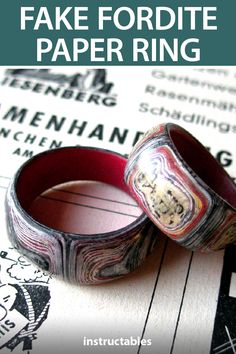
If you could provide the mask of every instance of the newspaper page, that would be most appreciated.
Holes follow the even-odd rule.
[[[177,245],[165,237],[160,237],[156,247],[144,264],[134,272],[116,281],[97,286],[79,286],[68,284],[37,269],[12,248],[7,235],[4,206],[6,190],[11,178],[21,164],[36,153],[62,146],[90,146],[108,149],[127,155],[138,140],[146,130],[162,122],[173,122],[182,126],[198,138],[210,151],[231,176],[236,181],[236,151],[235,147],[236,125],[235,121],[236,105],[236,68],[138,67],[94,67],[4,68],[0,70],[0,195],[1,208],[0,219],[1,232],[0,257],[0,346],[3,353],[128,353],[137,354],[236,353],[236,268],[234,264],[236,249],[233,245],[226,250],[209,254],[193,253]],[[90,233],[98,227],[108,230],[130,222],[138,215],[137,207],[130,197],[112,188],[99,184],[92,186],[85,183],[80,198],[72,200],[77,205],[67,210]],[[59,190],[56,196],[61,202],[51,200],[44,208],[63,208],[71,196]],[[127,209],[127,201],[132,205]]]

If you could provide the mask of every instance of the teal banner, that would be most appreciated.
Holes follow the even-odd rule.
[[[234,37],[236,33],[236,2],[231,0],[186,1],[139,1],[109,1],[98,1],[94,0],[80,1],[71,0],[67,1],[46,0],[3,0],[0,4],[0,65],[12,66],[27,65],[43,66],[48,65],[97,65],[101,66],[106,65],[236,65],[236,52],[234,42]]]

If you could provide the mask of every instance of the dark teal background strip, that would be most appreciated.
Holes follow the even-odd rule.
[[[170,0],[154,1],[147,0],[143,1],[138,0],[134,1],[111,0],[101,1],[91,0],[81,1],[75,0],[63,1],[49,0],[51,1],[36,0],[2,0],[0,3],[0,65],[12,66],[17,65],[24,65],[28,66],[33,65],[96,65],[100,66],[107,65],[215,65],[236,65],[236,48],[235,44],[236,26],[236,1],[230,0],[214,0],[200,1],[195,0],[187,1]],[[122,31],[115,28],[113,22],[105,22],[105,31],[99,31],[97,27],[98,9],[99,6],[112,6],[114,10],[121,6],[126,6],[132,8],[135,13],[138,6],[144,6],[151,7],[154,11],[156,6],[166,6],[176,10],[178,6],[198,6],[217,7],[217,31],[203,31],[200,16],[197,16],[197,29],[190,31],[189,26],[186,19],[184,30],[178,31],[175,27],[167,31],[160,31],[144,29],[139,31],[134,28],[126,31]],[[72,44],[73,38],[83,38],[89,40],[92,38],[105,38],[114,37],[122,40],[123,44],[122,54],[124,62],[119,62],[115,56],[113,62],[101,61],[91,61],[90,52],[87,52],[80,57],[79,61],[74,61],[67,62],[65,57],[59,57],[55,63],[51,61],[53,52],[43,55],[41,63],[37,61],[36,53],[36,49],[37,38],[48,37],[52,42],[54,47],[59,37],[66,40],[68,49],[72,58]],[[89,24],[89,30],[79,31],[73,30],[69,31],[63,25],[60,31],[52,30],[48,30],[46,26],[42,27],[37,31],[33,30],[34,22],[28,23],[25,31],[20,31],[20,6],[27,6],[35,8],[36,15],[40,6],[46,6],[53,20],[55,7],[59,6],[63,9],[69,6],[88,6]],[[173,62],[169,55],[166,55],[164,62],[160,62],[158,52],[156,61],[145,62],[140,55],[138,62],[133,62],[132,49],[132,40],[136,37],[141,37],[151,41],[152,38],[165,38],[170,44],[174,38],[178,38],[180,44],[184,40],[191,37],[198,38],[200,42],[198,46],[201,48],[201,59],[197,62],[190,62],[185,60],[179,55],[178,62]],[[124,23],[127,20],[124,15],[123,19]],[[72,18],[72,11],[68,19]]]

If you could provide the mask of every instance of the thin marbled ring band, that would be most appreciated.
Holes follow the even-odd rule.
[[[126,274],[138,267],[152,249],[157,239],[155,227],[143,213],[132,223],[118,230],[101,234],[85,235],[64,232],[50,228],[33,219],[28,212],[30,206],[35,198],[48,189],[61,183],[80,180],[98,181],[110,184],[117,187],[126,192],[128,191],[123,179],[125,166],[127,161],[125,157],[110,151],[84,147],[66,147],[43,152],[28,160],[18,171],[9,186],[6,198],[6,213],[10,239],[15,247],[24,255],[42,269],[62,277],[66,280],[73,283],[90,284],[108,281]]]
[[[145,135],[137,144],[129,157],[125,172],[125,180],[133,195],[140,206],[161,231],[180,244],[192,250],[199,250],[204,252],[222,249],[228,244],[236,242],[236,186],[230,177],[203,145],[184,129],[175,124],[167,123],[158,126],[149,131]]]

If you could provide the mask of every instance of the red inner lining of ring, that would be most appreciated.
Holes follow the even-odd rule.
[[[194,137],[190,135],[179,127],[171,126],[169,130],[170,135],[172,140],[178,151],[184,160],[201,179],[215,192],[222,198],[230,204],[236,209],[236,186],[230,177],[208,151],[203,147],[201,143],[197,141]]]
[[[127,161],[124,157],[117,155],[105,150],[71,147],[73,148],[63,148],[38,155],[24,165],[18,177],[16,185],[16,192],[21,205],[27,211],[34,199],[46,190],[58,184],[78,180],[85,180],[98,181],[113,185],[129,194],[128,189],[123,180],[125,166]]]

